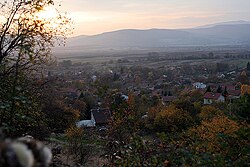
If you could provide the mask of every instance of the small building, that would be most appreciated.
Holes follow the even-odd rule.
[[[94,74],[91,78],[94,83],[97,79],[97,76],[95,75]]]
[[[77,128],[78,127],[95,127],[94,121],[92,120],[83,120],[76,123]]]
[[[221,78],[223,78],[227,77],[223,74],[222,74],[217,77]]]
[[[225,90],[225,87],[228,91],[232,90],[236,90],[236,87],[232,85],[221,85],[222,90]]]
[[[109,109],[91,109],[91,119],[94,123],[95,126],[103,126],[108,125],[111,119],[111,113]]]
[[[220,93],[206,92],[204,96],[204,104],[212,104],[214,102],[225,102],[225,97]]]
[[[122,98],[127,101],[129,98],[127,95],[123,94],[122,93],[121,98]]]
[[[228,90],[228,94],[227,98],[231,100],[238,99],[240,98],[241,94],[241,90]]]
[[[192,85],[197,89],[205,89],[207,87],[206,84],[199,82],[197,82]]]
[[[90,127],[103,126],[108,125],[109,121],[110,123],[111,118],[111,114],[109,109],[91,109],[91,120],[82,120],[76,123],[76,126],[79,127]]]

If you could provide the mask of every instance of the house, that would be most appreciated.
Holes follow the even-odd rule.
[[[83,120],[76,123],[77,128],[78,127],[95,127],[94,121],[92,120]]]
[[[228,94],[227,98],[231,100],[238,99],[240,98],[241,94],[241,90],[228,90]]]
[[[122,98],[127,101],[129,98],[130,97],[124,94],[122,94],[121,97]]]
[[[206,92],[204,96],[204,104],[212,104],[214,102],[225,102],[225,97],[220,93]]]
[[[217,77],[221,78],[225,78],[225,76],[226,75],[222,74]]]
[[[205,89],[207,87],[206,84],[199,82],[197,82],[192,85],[197,89]]]
[[[79,127],[89,127],[104,126],[108,124],[111,119],[111,114],[109,109],[91,109],[91,120],[83,120],[76,123],[76,126]]]
[[[91,119],[94,123],[95,126],[104,126],[108,124],[110,122],[111,118],[111,113],[109,109],[91,109]]]
[[[236,73],[236,71],[230,71],[232,72],[228,72],[227,75],[237,74]]]
[[[236,87],[232,85],[221,85],[222,90],[224,90],[226,88],[228,91],[232,90],[236,90]]]
[[[97,76],[95,75],[94,74],[91,78],[91,79],[94,83],[97,79]]]

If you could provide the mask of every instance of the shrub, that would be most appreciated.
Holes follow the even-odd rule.
[[[68,156],[71,155],[76,159],[76,161],[82,164],[85,164],[90,156],[91,148],[91,147],[84,143],[84,130],[81,128],[77,128],[76,126],[72,126],[66,130],[66,134],[68,146]]]
[[[192,118],[189,114],[189,113],[181,109],[176,108],[174,105],[172,105],[167,108],[158,113],[157,113],[156,117],[154,121],[155,127],[156,129],[160,129],[166,132],[169,132],[180,131],[187,128],[187,127],[191,126],[193,122]]]

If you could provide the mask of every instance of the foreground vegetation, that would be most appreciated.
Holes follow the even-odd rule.
[[[50,27],[51,20],[42,20],[36,17],[36,13],[40,11],[45,7],[53,4],[52,0],[43,0],[29,1],[15,0],[11,3],[7,1],[1,4],[1,11],[6,19],[6,23],[1,25],[0,42],[0,116],[1,140],[23,136],[28,134],[47,143],[51,147],[54,158],[52,166],[79,166],[83,165],[92,166],[249,166],[249,143],[250,133],[249,129],[250,95],[242,93],[240,98],[233,101],[226,99],[224,104],[215,102],[209,105],[203,105],[204,92],[193,88],[191,81],[202,80],[206,83],[211,83],[221,84],[232,81],[239,90],[242,85],[249,85],[249,78],[246,72],[242,72],[242,66],[247,64],[241,60],[240,65],[227,63],[227,59],[234,60],[238,58],[227,54],[225,58],[217,57],[211,52],[206,55],[176,58],[163,56],[153,52],[140,59],[152,65],[148,67],[136,65],[137,59],[133,62],[124,59],[106,62],[96,68],[90,63],[72,65],[72,61],[65,61],[58,63],[52,60],[49,55],[54,41],[58,36],[67,34],[68,28],[62,28],[71,21],[61,15],[56,19],[58,24],[63,27]],[[81,119],[90,119],[92,108],[109,108],[112,116],[108,123],[105,127],[77,128],[75,123]],[[164,103],[162,97],[175,96],[174,100]],[[200,63],[199,59],[206,59],[213,60],[213,63]],[[239,55],[239,59],[249,59],[249,54],[244,56]],[[223,93],[220,85],[216,91]],[[227,91],[225,87],[223,94],[227,98]],[[197,59],[199,63],[193,63]],[[155,93],[154,90],[162,90]],[[66,158],[68,162],[62,162]],[[191,60],[191,63],[185,59]]]
[[[113,119],[110,123],[109,127],[105,133],[101,132],[97,129],[79,128],[72,126],[65,131],[65,134],[57,135],[54,140],[62,142],[61,145],[66,152],[63,154],[70,157],[74,163],[99,166],[187,166],[248,166],[249,164],[249,109],[250,95],[245,95],[231,106],[223,104],[215,104],[207,106],[203,106],[196,102],[191,102],[189,96],[175,101],[167,107],[160,104],[149,108],[147,117],[143,119],[139,113],[138,107],[144,103],[134,103],[139,99],[130,94],[129,101],[122,100],[118,103],[111,105],[116,105],[113,114]]]

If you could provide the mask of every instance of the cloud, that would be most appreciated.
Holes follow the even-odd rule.
[[[240,19],[250,20],[250,0],[201,0],[190,0],[186,1],[180,0],[63,0],[62,4],[62,8],[70,13],[76,24],[76,33],[87,34],[94,34],[118,29],[131,28],[138,28],[142,29],[151,28],[178,28],[191,27],[223,21],[234,20],[242,20]]]

